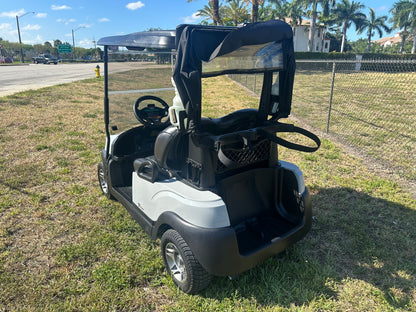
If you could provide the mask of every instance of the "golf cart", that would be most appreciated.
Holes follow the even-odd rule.
[[[161,252],[166,269],[177,286],[186,293],[195,293],[205,288],[213,276],[234,276],[281,252],[305,236],[311,226],[311,203],[302,173],[296,165],[278,159],[278,145],[306,152],[313,152],[319,148],[320,141],[317,136],[304,129],[278,121],[290,115],[295,66],[291,26],[281,21],[276,20],[245,25],[241,27],[224,27],[193,25],[181,25],[174,31],[153,31],[101,38],[97,44],[104,46],[105,97],[104,102],[106,142],[98,168],[98,178],[103,194],[119,201],[152,239],[161,239]],[[239,109],[218,118],[202,117],[202,78],[219,77],[229,80],[231,74],[255,74],[262,77],[261,95],[256,108]],[[162,50],[160,59],[176,58],[174,69],[161,65],[149,67],[143,58],[153,57]],[[290,142],[276,135],[283,132],[297,133],[312,140],[312,146]],[[159,76],[158,84],[149,78],[151,72]],[[124,69],[111,70],[111,66],[124,66]],[[128,120],[133,116],[137,119],[133,124]]]

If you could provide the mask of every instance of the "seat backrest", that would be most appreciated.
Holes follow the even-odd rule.
[[[155,144],[154,155],[157,162],[159,166],[165,169],[178,170],[182,170],[187,154],[188,146],[187,135],[179,131],[179,129],[175,126],[169,126],[159,133],[156,139]]]

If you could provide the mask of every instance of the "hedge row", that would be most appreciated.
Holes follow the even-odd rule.
[[[295,56],[296,60],[312,60],[312,62],[298,62],[297,65],[297,70],[308,70],[331,71],[333,65],[331,61],[334,60],[340,61],[345,60],[351,61],[352,60],[356,60],[356,55],[362,55],[362,60],[367,60],[386,61],[388,62],[376,63],[362,63],[359,70],[364,71],[389,72],[412,72],[416,71],[416,58],[416,54],[392,54],[370,53],[359,54],[351,53],[346,53],[332,52],[328,53],[302,52],[295,52]],[[355,63],[342,63],[342,62],[337,65],[337,70],[356,70],[357,68]],[[393,60],[414,60],[415,62],[409,63],[388,63]],[[328,60],[328,62],[313,62],[318,60]]]
[[[362,60],[416,60],[416,54],[397,54],[375,53],[350,53],[330,52],[326,53],[316,52],[295,52],[295,58],[298,60],[355,60],[357,55],[363,55]]]

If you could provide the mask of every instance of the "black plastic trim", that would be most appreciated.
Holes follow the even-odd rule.
[[[117,188],[113,188],[113,187],[109,185],[109,189],[111,190],[111,193],[115,198],[118,201],[126,208],[129,213],[133,218],[141,227],[144,231],[144,232],[150,236],[151,236],[152,231],[155,223],[144,214],[139,207],[138,207],[128,199],[120,192],[117,191]]]
[[[271,257],[281,252],[305,236],[311,227],[312,215],[311,203],[309,194],[307,190],[301,195],[305,208],[304,217],[300,224],[281,238],[270,243],[247,255],[241,255],[238,246],[237,238],[235,230],[231,227],[215,228],[203,228],[195,226],[187,222],[174,213],[168,212],[162,214],[153,226],[153,230],[151,235],[152,239],[157,239],[162,234],[159,228],[173,228],[181,235],[190,247],[196,258],[208,273],[219,276],[230,276],[238,274],[251,268]]]

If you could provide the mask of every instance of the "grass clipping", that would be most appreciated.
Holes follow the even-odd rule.
[[[108,311],[178,311],[283,311],[288,310],[319,311],[407,311],[416,310],[416,202],[393,181],[377,176],[368,170],[360,160],[347,154],[338,146],[325,138],[319,152],[307,154],[280,148],[279,157],[300,166],[312,196],[314,213],[312,230],[305,239],[288,249],[284,254],[274,258],[234,279],[216,278],[208,289],[198,296],[189,296],[178,291],[164,271],[157,242],[150,241],[121,205],[102,196],[96,178],[96,168],[105,140],[102,107],[102,80],[89,79],[79,82],[22,93],[0,99],[0,311]],[[240,107],[243,100],[248,100],[246,107],[252,107],[258,100],[224,77],[204,82],[204,113],[218,116]],[[217,90],[218,82],[224,87]]]

